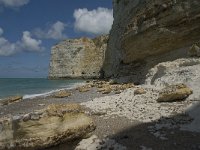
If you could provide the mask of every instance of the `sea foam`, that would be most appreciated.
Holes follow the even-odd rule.
[[[85,85],[84,81],[83,83],[74,83],[70,85],[67,87],[54,90],[42,93],[38,94],[28,94],[23,96],[23,99],[33,99],[39,97],[46,97],[52,95],[53,93],[58,92],[62,90],[68,90],[73,89],[77,87]]]

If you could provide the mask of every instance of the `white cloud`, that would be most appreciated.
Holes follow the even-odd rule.
[[[7,7],[15,8],[28,4],[30,0],[0,0],[0,5],[4,5],[2,6]]]
[[[9,42],[6,38],[2,37],[3,31],[2,27],[1,29],[0,27],[0,56],[8,56],[16,54],[16,53],[24,51],[24,52],[28,51],[35,52],[39,52],[43,50],[45,48],[41,47],[42,42],[41,40],[37,40],[31,37],[31,35],[29,31],[24,31],[23,34],[22,39],[19,41],[13,43]]]
[[[113,11],[112,9],[102,8],[100,7],[94,10],[89,11],[89,10],[85,8],[81,9],[78,9],[74,11],[75,24],[75,28],[76,30],[84,32],[98,35],[101,34],[108,34],[112,26],[113,22]]]
[[[66,35],[64,33],[65,27],[66,29],[66,24],[60,21],[57,21],[57,22],[53,24],[49,27],[46,29],[37,28],[34,32],[37,37],[40,38],[49,39],[53,39],[58,40],[66,38]]]
[[[9,41],[2,37],[0,37],[0,56],[9,56],[14,54],[18,52],[20,50],[16,47],[18,47],[18,43],[10,43]]]
[[[22,48],[27,51],[41,51],[42,49],[40,46],[42,42],[41,40],[37,40],[32,38],[31,35],[32,34],[28,31],[24,31],[23,34],[20,45],[21,45]]]

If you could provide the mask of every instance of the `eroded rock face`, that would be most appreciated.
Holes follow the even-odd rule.
[[[189,87],[193,90],[193,94],[189,97],[191,100],[195,100],[199,101],[200,99],[199,87],[200,79],[200,59],[198,58],[185,58],[181,59],[178,59],[174,61],[170,62],[171,61],[160,63],[151,69],[150,69],[145,82],[148,85],[152,85],[159,89],[161,89],[167,87],[167,86],[176,84],[183,83]]]
[[[105,57],[104,69],[106,77],[117,75],[122,69],[121,67],[126,64],[129,64],[143,61],[151,57],[157,56],[161,56],[166,53],[174,51],[191,45],[196,42],[200,39],[200,1],[196,0],[166,0],[162,1],[158,0],[113,0],[114,10],[114,23],[110,34],[108,46]],[[144,67],[145,63],[139,64]],[[130,69],[128,69],[130,74]]]
[[[107,46],[108,36],[101,36],[94,39],[85,38],[65,40],[54,46],[51,51],[51,58],[49,74],[49,78],[99,78],[101,75],[101,71],[104,59],[104,54]]]
[[[95,129],[94,123],[91,118],[84,114],[83,110],[80,105],[76,104],[59,105],[55,105],[51,104],[46,109],[24,115],[18,116],[13,116],[2,118],[0,120],[0,149],[33,149],[44,148],[52,146],[64,142],[85,137],[88,134]]]

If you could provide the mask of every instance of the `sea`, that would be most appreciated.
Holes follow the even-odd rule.
[[[73,88],[82,84],[86,81],[82,80],[58,80],[50,80],[46,78],[0,78],[0,99],[11,96],[14,96],[18,95],[23,96],[24,99],[33,98],[39,96],[45,96],[62,89],[68,89]]]

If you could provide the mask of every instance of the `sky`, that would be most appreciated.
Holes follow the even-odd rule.
[[[113,20],[112,0],[0,0],[0,78],[24,78],[47,77],[48,73],[50,58],[51,47],[60,41],[67,38],[92,37],[104,34],[108,34],[112,26]]]

